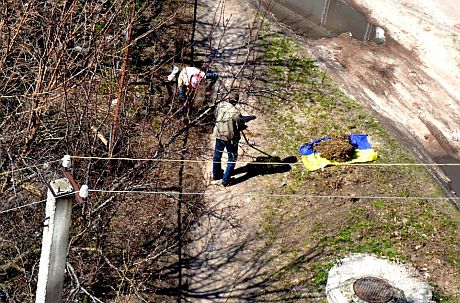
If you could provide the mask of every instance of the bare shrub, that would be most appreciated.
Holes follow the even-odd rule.
[[[161,191],[172,194],[92,193],[85,205],[74,205],[65,288],[65,301],[81,301],[100,296],[108,299],[130,294],[138,298],[154,298],[161,289],[173,289],[177,282],[177,243],[185,241],[187,230],[203,206],[199,197],[182,197],[181,202],[182,220],[177,220],[178,190],[202,190],[202,184],[195,182],[181,182],[182,174],[202,174],[196,167],[181,168],[181,162],[105,160],[108,154],[116,99],[121,88],[121,102],[117,135],[113,143],[113,156],[159,159],[176,159],[193,146],[199,146],[198,133],[204,127],[200,121],[201,108],[194,113],[188,125],[179,113],[172,88],[168,89],[163,79],[173,63],[187,60],[188,52],[190,5],[177,1],[136,1],[132,20],[133,1],[5,1],[0,4],[0,166],[1,211],[45,199],[45,183],[61,176],[58,160],[65,154],[96,158],[73,159],[73,176],[81,184],[87,184],[91,189]],[[44,211],[43,203],[32,206],[2,215],[0,246],[0,286],[14,302],[34,302]],[[127,46],[130,50],[125,83],[120,85],[122,61]],[[126,29],[131,22],[133,26],[132,38],[128,46],[126,38]],[[197,157],[197,151],[186,154],[185,159]]]

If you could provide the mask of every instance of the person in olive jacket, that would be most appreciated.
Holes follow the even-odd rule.
[[[216,118],[214,130],[214,134],[216,138],[213,160],[213,171],[212,180],[222,180],[222,185],[226,187],[233,184],[235,182],[231,178],[236,165],[238,152],[238,143],[240,139],[240,132],[247,128],[241,114],[235,106],[235,105],[239,100],[239,95],[233,95],[229,100],[218,103],[215,112],[215,118]],[[228,154],[228,160],[225,172],[223,172],[221,165],[221,159],[225,148]]]

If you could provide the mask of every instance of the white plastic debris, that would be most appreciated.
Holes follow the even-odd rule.
[[[385,38],[385,33],[384,29],[380,27],[376,27],[376,31],[375,36],[376,34],[375,40],[377,44],[381,44],[385,43],[386,37]]]
[[[452,132],[452,140],[454,141],[458,141],[456,142],[460,141],[460,128],[457,128],[456,130]]]
[[[62,166],[65,168],[70,168],[71,166],[71,156],[69,155],[65,155],[62,159]]]
[[[82,185],[80,190],[79,192],[79,196],[82,198],[87,198],[89,194],[89,190],[87,185]]]
[[[179,68],[176,66],[174,66],[172,72],[168,75],[167,79],[168,81],[172,81],[177,73],[179,72]]]

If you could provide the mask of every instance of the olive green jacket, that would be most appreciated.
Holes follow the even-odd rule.
[[[244,130],[247,127],[242,119],[242,116],[235,106],[230,103],[226,101],[222,102],[218,103],[217,107],[215,111],[215,116],[216,120],[214,130],[214,134],[216,138],[225,141],[230,141],[233,143],[237,143],[240,139],[240,131]]]

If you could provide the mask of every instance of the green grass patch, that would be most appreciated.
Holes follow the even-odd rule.
[[[273,271],[283,265],[283,270],[272,283],[274,287],[278,285],[293,285],[303,281],[303,287],[314,293],[323,291],[327,280],[327,273],[336,260],[350,253],[369,253],[408,263],[415,266],[441,260],[452,275],[452,280],[444,281],[444,275],[432,275],[429,281],[435,288],[435,296],[443,300],[459,294],[460,290],[447,286],[457,282],[460,286],[458,249],[460,218],[459,214],[448,200],[427,200],[422,197],[441,198],[445,195],[423,166],[341,166],[308,173],[297,165],[289,172],[287,186],[270,189],[276,193],[305,195],[290,199],[266,199],[262,213],[260,236],[271,244],[276,243],[279,248],[271,252],[274,256],[272,263]],[[294,155],[299,157],[299,147],[311,139],[347,133],[368,133],[372,145],[379,154],[379,159],[374,163],[417,163],[414,158],[361,104],[349,98],[302,48],[289,37],[270,32],[263,39],[267,49],[261,59],[264,69],[263,76],[265,89],[276,93],[260,98],[270,115],[266,137],[271,144],[267,148],[281,157]],[[316,258],[298,261],[299,256],[312,250],[322,251]],[[274,174],[266,184],[279,184],[279,176]],[[346,197],[325,199],[309,197],[317,195]]]

